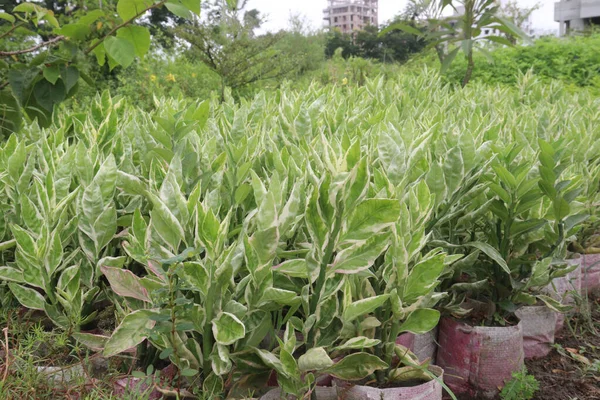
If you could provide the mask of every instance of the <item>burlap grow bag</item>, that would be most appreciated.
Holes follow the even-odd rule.
[[[557,313],[544,306],[530,306],[523,307],[516,312],[516,316],[520,318],[523,331],[523,346],[525,358],[540,358],[546,356],[551,350],[551,346],[554,344]]]
[[[582,281],[581,288],[583,293],[590,292],[597,289],[600,289],[600,254],[583,254],[582,271]]]
[[[426,333],[416,335],[409,332],[401,334],[395,342],[404,346],[411,350],[416,355],[421,362],[429,358],[434,365],[436,360],[435,360],[437,349],[437,342],[438,328],[437,325],[434,329]]]
[[[445,376],[444,381],[454,393],[471,398],[494,398],[507,381],[511,379],[512,373],[521,369],[524,361],[522,324],[506,327],[473,327],[462,322],[449,318],[443,318],[439,326],[437,364],[444,369]]]
[[[439,380],[443,380],[443,370],[436,366],[430,366],[429,370],[435,374],[438,378],[415,386],[380,389],[368,386],[355,385],[351,383],[335,380],[334,381],[333,387],[316,387],[317,400],[337,400],[341,399],[348,400],[442,400],[442,386]],[[261,397],[261,400],[293,399],[293,397],[282,396],[281,389],[274,389]]]

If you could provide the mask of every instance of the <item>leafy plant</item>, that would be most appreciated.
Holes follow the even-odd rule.
[[[565,257],[567,241],[564,232],[585,219],[585,215],[573,215],[571,209],[571,204],[581,192],[577,187],[578,179],[561,180],[560,175],[567,168],[561,161],[562,154],[551,145],[540,138],[539,143],[539,165],[535,167],[534,160],[518,156],[524,149],[516,144],[499,153],[491,166],[490,174],[483,177],[489,189],[487,206],[490,214],[482,214],[477,221],[482,233],[476,231],[468,235],[459,232],[457,239],[461,244],[445,244],[450,247],[472,248],[476,250],[457,265],[451,290],[455,300],[470,298],[490,302],[486,314],[477,317],[491,319],[496,312],[506,315],[515,311],[520,304],[534,305],[540,300],[555,311],[563,311],[564,307],[547,296],[538,293],[556,277],[564,276],[576,266],[569,267],[560,260]],[[484,255],[486,262],[479,256]]]
[[[521,399],[525,400],[532,399],[536,391],[539,391],[539,383],[534,376],[528,374],[527,370],[524,366],[522,371],[514,372],[512,375],[512,379],[506,383],[499,396],[504,400],[516,400]]]
[[[65,15],[54,15],[54,12],[34,3],[22,3],[13,8],[11,13],[1,12],[2,31],[0,38],[2,44],[8,43],[12,36],[18,33],[34,40],[34,44],[29,47],[0,52],[0,96],[2,103],[0,125],[0,135],[5,136],[20,129],[24,114],[32,120],[37,119],[39,125],[46,127],[50,125],[55,107],[66,99],[74,96],[78,89],[80,78],[93,87],[93,83],[85,73],[83,60],[93,55],[100,66],[108,63],[111,70],[117,66],[129,67],[136,57],[143,57],[149,50],[151,39],[150,31],[145,27],[133,23],[149,10],[165,7],[178,16],[187,18],[200,13],[200,1],[161,0],[157,2],[120,0],[114,9],[92,6],[88,12],[75,12],[73,20]],[[66,18],[66,23],[59,23]]]
[[[312,84],[299,91],[286,86],[273,93],[264,92],[236,102],[226,91],[225,101],[155,98],[150,112],[106,92],[91,99],[84,110],[62,108],[48,129],[30,123],[0,146],[0,274],[5,287],[30,289],[22,304],[33,301],[81,344],[109,356],[135,350],[134,369],[159,368],[163,361],[177,365],[182,388],[191,383],[212,397],[242,397],[277,380],[290,394],[308,395],[321,375],[328,374],[354,382],[399,385],[408,377],[428,381],[428,360],[421,362],[395,342],[401,332],[423,333],[435,326],[440,314],[434,307],[443,306],[457,312],[464,299],[488,300],[502,307],[495,317],[501,323],[514,307],[540,299],[538,289],[546,281],[569,270],[561,265],[566,245],[589,209],[585,196],[595,192],[583,171],[597,154],[597,99],[585,91],[574,96],[558,84],[546,85],[526,77],[515,87],[489,87],[475,83],[458,92],[431,72],[365,79],[362,86]],[[114,309],[116,330],[92,324],[93,312],[111,302]]]
[[[410,33],[424,37],[431,47],[436,47],[440,56],[441,67],[442,73],[449,67],[458,53],[462,50],[467,61],[467,68],[462,83],[463,88],[469,83],[475,66],[473,52],[478,51],[487,55],[486,48],[476,45],[481,41],[487,41],[507,45],[512,45],[511,41],[501,36],[493,35],[480,35],[485,28],[492,28],[511,36],[519,37],[524,40],[530,40],[514,23],[498,14],[499,6],[494,0],[442,0],[440,1],[425,1],[422,6],[418,6],[415,11],[418,15],[423,10],[440,9],[436,14],[440,19],[427,19],[425,23],[427,28],[422,31],[403,22],[399,22],[389,26],[382,34],[398,29]],[[448,6],[454,10],[455,15],[448,17],[442,17],[443,11]],[[442,57],[439,48],[440,44],[448,47],[448,53]]]

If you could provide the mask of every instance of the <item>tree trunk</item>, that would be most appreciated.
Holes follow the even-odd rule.
[[[442,45],[436,45],[435,48],[440,64],[441,65],[442,65],[446,54],[445,55],[444,46]]]
[[[473,52],[472,48],[468,55],[468,63],[466,72],[462,83],[462,87],[464,88],[469,82],[471,78],[474,67]]]
[[[225,79],[223,78],[221,78],[221,91],[220,95],[221,99],[220,98],[222,104],[223,103],[225,102],[225,87],[226,87],[225,83]]]

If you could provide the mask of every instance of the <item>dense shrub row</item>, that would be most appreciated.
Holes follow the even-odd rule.
[[[597,221],[600,119],[598,99],[584,93],[570,95],[562,85],[523,80],[513,88],[491,88],[476,83],[461,91],[443,85],[435,74],[425,73],[385,81],[381,78],[365,81],[364,86],[311,86],[302,91],[279,90],[236,103],[229,96],[224,103],[155,99],[155,111],[148,113],[106,93],[95,98],[84,113],[59,113],[50,129],[38,129],[34,123],[0,146],[0,281],[24,307],[43,311],[53,323],[89,347],[111,356],[137,347],[140,366],[168,359],[209,396],[243,394],[266,385],[274,370],[284,392],[305,394],[322,374],[350,381],[371,381],[381,385],[433,380],[428,360],[421,361],[395,340],[403,332],[423,334],[436,326],[441,314],[472,317],[482,326],[511,325],[516,309],[539,302],[555,310],[565,310],[559,301],[540,292],[553,279],[569,273],[567,246],[581,229]],[[114,303],[118,327],[114,332],[92,333],[99,304]],[[471,314],[465,300],[486,304],[491,312]]]
[[[571,87],[586,87],[600,94],[600,33],[583,36],[573,36],[566,38],[543,38],[535,41],[533,45],[501,48],[496,49],[490,53],[492,59],[488,59],[482,54],[478,53],[476,57],[476,67],[473,74],[473,79],[490,84],[504,84],[513,85],[517,83],[520,75],[525,74],[531,69],[536,76],[545,81],[558,80]],[[446,76],[449,81],[459,83],[464,76],[467,64],[464,59],[457,58],[452,65]]]

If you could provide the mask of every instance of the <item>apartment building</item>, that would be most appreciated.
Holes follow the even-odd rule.
[[[364,29],[367,25],[378,25],[378,0],[328,0],[328,7],[323,10],[324,14],[324,19],[328,27],[332,28],[336,28],[345,33],[351,33],[355,31]]]
[[[559,23],[559,29],[561,37],[571,31],[580,31],[591,25],[600,25],[600,0],[563,0],[555,3],[554,16],[554,20]]]

